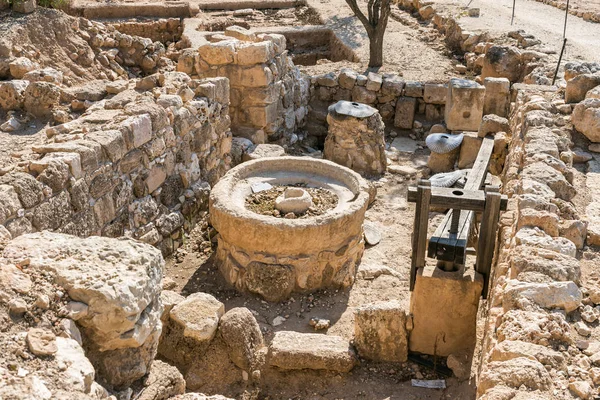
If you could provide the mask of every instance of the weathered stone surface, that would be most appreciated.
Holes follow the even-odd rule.
[[[447,86],[443,84],[434,84],[426,83],[424,86],[424,93],[423,98],[426,103],[433,104],[438,104],[442,105],[446,103],[446,98],[448,91]]]
[[[12,186],[6,185],[0,185],[0,223],[3,223],[16,213],[21,207],[17,194]]]
[[[274,144],[256,144],[249,147],[242,155],[242,161],[247,161],[254,160],[262,158],[279,157],[285,155],[285,150],[282,146]]]
[[[564,200],[571,200],[577,193],[576,189],[567,181],[564,175],[545,163],[541,162],[535,162],[535,163],[528,165],[524,168],[521,176],[526,179],[530,179],[548,185],[553,192],[555,192],[556,196]]]
[[[490,361],[506,361],[517,358],[523,357],[538,361],[544,365],[548,365],[557,368],[563,367],[565,362],[565,357],[559,352],[545,346],[518,340],[504,340],[494,346],[490,355]]]
[[[40,328],[30,328],[27,334],[26,339],[29,350],[36,356],[47,356],[54,355],[58,350],[56,342],[56,337],[52,331],[45,330]]]
[[[507,119],[494,114],[484,115],[479,127],[478,134],[479,137],[484,137],[490,134],[494,134],[500,132],[510,132],[510,127]]]
[[[414,121],[415,114],[417,107],[417,102],[416,98],[410,97],[399,97],[396,104],[395,114],[394,121],[394,126],[403,129],[412,129]]]
[[[519,82],[523,72],[523,64],[521,58],[521,52],[517,47],[494,45],[489,48],[484,57],[483,66],[481,76],[484,79],[488,77],[505,78],[512,82]]]
[[[511,278],[516,278],[519,274],[527,272],[537,272],[548,276],[557,281],[572,281],[579,284],[580,276],[580,269],[578,259],[549,250],[524,246],[518,246],[511,254]]]
[[[575,77],[567,81],[567,84],[565,94],[565,103],[576,103],[581,101],[585,99],[587,92],[600,84],[600,75],[592,74],[583,74]]]
[[[552,309],[556,308],[563,309],[568,313],[578,308],[581,303],[582,297],[581,292],[575,283],[571,282],[531,283],[510,280],[506,287],[503,296],[503,306],[505,311],[516,308],[526,309],[530,308],[531,303],[547,309]]]
[[[483,285],[483,279],[481,275],[472,270],[461,270],[454,272],[446,272],[434,266],[428,266],[418,270],[410,307],[414,326],[410,336],[409,345],[410,350],[427,354],[445,356],[456,354],[472,349],[476,339],[475,324],[479,300]]]
[[[570,334],[570,327],[561,313],[548,313],[517,310],[510,310],[502,316],[499,327],[497,329],[497,337],[499,341],[510,340],[519,340],[547,346],[552,341],[562,342],[568,344],[572,342]]]
[[[462,143],[461,143],[458,161],[458,168],[463,169],[470,168],[473,164],[477,157],[480,148],[482,143],[482,139],[474,132],[465,132]]]
[[[252,372],[257,363],[257,351],[264,347],[263,337],[259,326],[253,314],[246,308],[241,307],[230,309],[221,319],[219,325],[219,331],[222,338],[227,346],[229,355],[232,361],[240,368],[248,372]]]
[[[572,116],[572,121],[575,128],[582,133],[591,141],[596,143],[600,143],[600,99],[590,98],[591,99],[586,99],[577,104],[574,108]]]
[[[552,379],[542,364],[537,361],[522,357],[504,361],[495,361],[488,364],[480,376],[477,391],[479,395],[483,394],[489,389],[495,386],[504,385],[513,388],[518,388],[524,386],[531,390],[550,390],[553,386]]]
[[[358,352],[361,357],[376,361],[395,362],[406,362],[408,353],[408,335],[406,331],[406,318],[404,309],[398,301],[390,301],[365,305],[357,308],[355,312],[354,335],[354,342]]]
[[[449,83],[445,111],[445,121],[446,125],[449,130],[454,130],[477,131],[480,125],[483,115],[483,109],[485,93],[486,88],[472,81],[458,79],[452,78]]]
[[[91,359],[109,384],[116,386],[127,385],[144,375],[147,367],[153,358],[161,327],[160,320],[161,307],[159,298],[163,261],[160,251],[150,246],[131,240],[120,240],[98,237],[84,239],[46,231],[41,233],[23,235],[15,239],[4,249],[3,256],[8,260],[20,260],[26,257],[30,260],[29,267],[47,271],[53,275],[55,283],[65,289],[72,300],[67,306],[68,312],[85,334],[86,345],[95,354]],[[129,358],[118,360],[125,352]],[[140,351],[144,355],[136,358]],[[107,362],[111,368],[106,368]]]
[[[24,104],[24,94],[29,82],[22,80],[15,80],[3,82],[0,83],[0,107],[6,111],[13,110],[17,110],[23,108]]]
[[[325,370],[341,372],[349,372],[357,362],[354,353],[347,340],[341,337],[328,335],[300,333],[288,331],[281,331],[276,333],[269,347],[268,361],[270,365],[286,370],[308,369],[319,370]]]
[[[154,360],[151,365],[148,376],[144,380],[144,389],[137,398],[139,400],[165,400],[184,393],[186,385],[184,378],[177,368],[159,360]]]
[[[323,156],[327,159],[350,168],[364,176],[380,175],[385,172],[387,164],[385,152],[384,124],[379,114],[375,109],[373,114],[364,118],[358,118],[339,114],[331,106],[327,118],[329,128],[324,147]]]
[[[29,59],[25,57],[19,57],[10,62],[9,66],[10,70],[11,76],[16,79],[22,79],[25,74],[38,68],[39,68],[39,65],[33,62]]]
[[[540,229],[538,228],[521,228],[515,236],[516,243],[519,245],[526,245],[543,248],[561,253],[572,257],[576,257],[576,248],[574,243],[569,240],[562,237],[553,238]]]
[[[484,79],[484,85],[486,89],[484,104],[484,115],[493,114],[503,117],[507,117],[510,104],[510,81],[506,78],[488,77]]]
[[[59,87],[52,83],[46,82],[32,82],[27,87],[23,95],[24,99],[24,106],[26,111],[37,117],[46,117],[51,115],[53,109],[59,104],[60,96],[60,91]]]
[[[170,318],[184,328],[183,333],[185,337],[189,337],[200,342],[208,342],[213,339],[216,333],[220,317],[224,314],[224,305],[212,296],[205,293],[194,293],[181,302],[174,306],[170,313]]]

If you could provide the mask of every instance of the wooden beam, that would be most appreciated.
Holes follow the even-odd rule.
[[[417,271],[420,268],[425,266],[425,255],[427,240],[428,223],[431,194],[431,185],[429,180],[419,180],[417,190],[417,194],[413,236],[412,241],[412,251],[410,277],[410,292],[414,289]]]
[[[501,197],[498,186],[486,187],[486,205],[483,213],[478,243],[477,252],[476,271],[483,275],[484,281],[484,285],[482,293],[483,298],[487,298],[487,294],[489,289],[489,285],[490,275],[493,259],[496,242],[498,222],[499,218]]]
[[[467,190],[480,190],[483,186],[493,151],[494,141],[492,138],[484,137],[476,159],[468,175],[464,189]]]
[[[431,207],[444,207],[452,209],[458,208],[464,210],[468,210],[482,212],[485,206],[485,193],[480,190],[470,190],[453,188],[431,187]],[[417,187],[408,187],[407,202],[416,202],[417,194]],[[501,198],[501,202],[500,206],[503,211],[507,209],[508,197],[504,194]]]

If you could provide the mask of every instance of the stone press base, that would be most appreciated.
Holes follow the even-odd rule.
[[[362,235],[350,237],[346,243],[335,251],[324,250],[313,254],[307,248],[307,254],[288,256],[258,252],[246,251],[227,242],[219,236],[216,257],[216,261],[220,271],[227,281],[239,291],[255,293],[260,295],[269,301],[276,302],[288,299],[292,292],[306,292],[324,288],[344,288],[353,285],[357,266],[360,262],[364,249],[364,241]]]

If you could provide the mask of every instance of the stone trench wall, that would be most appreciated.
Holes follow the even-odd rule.
[[[489,298],[478,384],[478,396],[482,399],[542,399],[573,398],[590,399],[600,383],[600,368],[595,368],[599,344],[584,339],[589,329],[580,318],[597,313],[593,307],[600,301],[582,279],[577,251],[597,241],[586,234],[587,224],[578,214],[571,200],[577,193],[572,181],[579,173],[572,168],[573,162],[582,163],[591,159],[578,151],[573,151],[572,132],[570,121],[571,104],[565,104],[557,93],[535,91],[518,91],[511,118],[513,136],[503,175],[503,192],[509,196],[508,210],[501,217],[494,275]]]
[[[184,74],[174,72],[151,76],[137,83],[140,87],[155,79],[154,95],[120,87],[122,91],[110,99],[95,103],[78,119],[46,129],[47,140],[31,148],[38,155],[20,167],[0,177],[0,230],[4,240],[27,233],[50,230],[82,237],[97,235],[112,237],[129,236],[157,246],[167,255],[179,247],[183,239],[182,230],[190,228],[200,211],[206,211],[210,188],[230,167],[231,132],[228,112],[229,84],[226,78],[192,80]]]
[[[179,40],[183,32],[183,26],[179,18],[169,18],[167,19],[131,21],[113,22],[107,23],[107,25],[113,26],[117,31],[123,34],[142,37],[151,39],[154,42],[160,42],[164,43],[169,42],[175,42]]]

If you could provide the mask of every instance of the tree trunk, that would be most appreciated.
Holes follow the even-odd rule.
[[[381,26],[377,26],[372,35],[369,35],[370,56],[369,63],[369,67],[381,67],[383,64],[383,42],[385,27],[381,30]]]

